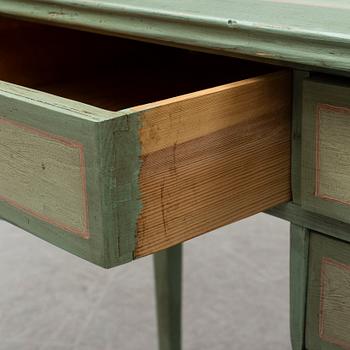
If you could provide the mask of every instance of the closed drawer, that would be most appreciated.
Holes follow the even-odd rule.
[[[342,81],[321,80],[305,80],[304,85],[304,91],[302,143],[302,205],[305,209],[338,219],[344,222],[350,223],[350,83]]]
[[[99,265],[109,267],[164,249],[221,226],[256,213],[290,199],[290,73],[268,66],[199,53],[40,25],[3,20],[0,25],[2,32],[0,67],[0,202],[0,216],[52,243]]]
[[[346,242],[341,241],[321,235],[322,234],[312,233],[310,243],[309,285],[308,290],[307,318],[306,333],[306,349],[313,350],[325,349],[329,350],[350,349],[350,244]]]

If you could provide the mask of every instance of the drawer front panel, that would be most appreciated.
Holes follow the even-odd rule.
[[[86,187],[85,158],[83,145],[77,142],[27,126],[9,119],[0,118],[0,199],[17,208],[26,212],[44,221],[60,228],[87,238],[89,237],[88,226],[88,213]]]
[[[304,91],[303,121],[302,142],[302,206],[306,209],[350,223],[350,96],[350,87],[308,80],[304,83]]]
[[[312,350],[327,349],[331,350],[350,349],[350,244],[312,232],[310,244],[310,257],[309,280],[306,334],[306,339],[307,349]]]
[[[102,199],[99,170],[98,123],[99,115],[98,111],[94,114],[89,106],[79,110],[84,105],[3,82],[0,82],[0,216],[5,219],[40,237],[81,257],[100,265],[106,265],[102,219]]]

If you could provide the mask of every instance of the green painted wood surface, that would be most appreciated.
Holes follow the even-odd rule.
[[[25,124],[0,117],[0,199],[15,207],[56,226],[83,237],[89,238],[89,229],[87,221],[88,213],[87,209],[85,164],[84,158],[83,145],[73,140],[64,138],[29,127]]]
[[[155,254],[154,257],[154,265],[156,288],[157,313],[158,325],[159,350],[181,350],[181,313],[182,279],[182,246],[181,244]]]
[[[301,226],[295,224],[291,224],[290,237],[290,329],[292,346],[293,350],[304,350],[304,338],[306,306],[306,294],[308,270],[309,235],[309,230]]]
[[[350,225],[341,221],[339,221],[330,217],[321,215],[316,213],[305,210],[299,206],[290,202],[290,203],[277,206],[266,211],[266,213],[289,221],[298,225],[303,226],[322,233],[350,242]]]
[[[99,156],[100,160],[99,177],[102,193],[102,209],[103,233],[105,237],[105,252],[111,267],[120,263],[129,261],[133,259],[136,245],[137,222],[141,207],[141,203],[139,191],[139,180],[138,182],[141,160],[141,148],[139,138],[140,119],[138,113],[124,114],[128,111],[120,112],[124,115],[121,115],[100,123],[99,142]]]
[[[312,232],[310,240],[310,253],[309,276],[307,310],[306,344],[307,350],[330,350],[349,349],[350,345],[350,255],[349,244],[345,242]]]
[[[348,139],[350,127],[350,81],[333,80],[321,78],[304,80],[303,115],[302,156],[302,205],[305,209],[338,219],[345,222],[350,223],[350,203],[346,201],[350,196],[349,189],[347,185],[350,174],[349,161]]]
[[[7,15],[34,19],[87,30],[164,43],[189,47],[200,50],[207,50],[237,56],[247,56],[257,59],[270,60],[346,72],[350,71],[350,6],[348,0],[340,0],[333,2],[326,0],[227,0],[215,2],[208,0],[195,1],[181,0],[175,2],[158,0],[106,0],[102,1],[44,0],[39,2],[32,0],[0,0],[0,13]]]
[[[81,145],[81,150],[85,159],[83,167],[85,171],[87,219],[88,235],[78,235],[62,225],[58,225],[47,218],[23,209],[23,205],[14,205],[14,192],[10,194],[12,201],[1,198],[0,203],[1,216],[6,220],[64,249],[96,264],[107,268],[132,260],[135,247],[136,223],[140,208],[138,189],[139,156],[140,148],[138,136],[139,120],[138,113],[128,115],[128,110],[113,113],[69,100],[0,81],[0,117],[13,125],[19,125],[22,133],[41,135],[48,135],[52,138]],[[32,192],[30,201],[63,209],[72,194],[66,193],[67,199],[54,194],[60,189],[60,178],[51,178],[42,179],[42,184],[46,184],[47,190]],[[54,164],[55,148],[52,139],[50,147],[42,147],[41,152],[37,152],[37,157],[31,156],[25,147],[20,147],[24,142],[23,135],[19,135],[17,144],[14,139],[12,147],[7,141],[4,147],[10,146],[9,154],[29,162],[34,159],[40,166],[41,159],[53,159],[49,162]],[[64,167],[65,176],[73,176],[75,164]],[[16,162],[17,181],[23,180],[21,164]],[[0,133],[9,131],[4,127],[8,123],[0,123]],[[42,167],[31,165],[34,171],[42,171]],[[61,169],[64,163],[62,160],[55,165]],[[0,158],[0,162],[6,167],[6,158]],[[56,197],[52,204],[49,200],[52,196]],[[67,220],[62,214],[60,219]],[[6,184],[9,179],[2,179]]]
[[[292,165],[291,169],[292,173],[291,177],[292,189],[292,198],[294,203],[299,204],[301,203],[301,146],[302,124],[302,107],[303,85],[303,80],[309,77],[309,73],[305,71],[293,70],[293,106],[292,129]]]

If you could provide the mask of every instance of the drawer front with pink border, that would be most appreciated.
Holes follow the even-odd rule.
[[[344,222],[350,223],[350,84],[346,81],[305,80],[303,90],[303,118],[302,141],[302,206],[306,209],[324,215],[329,216]]]
[[[306,342],[306,348],[309,350],[316,350],[325,349],[329,350],[350,349],[350,245],[348,243],[321,235],[315,232],[311,233],[308,298],[307,309]]]

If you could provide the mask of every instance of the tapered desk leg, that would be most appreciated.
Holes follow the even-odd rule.
[[[309,229],[293,224],[291,224],[290,270],[290,318],[291,340],[293,350],[304,350],[305,326],[306,300],[306,295],[308,271],[309,234]]]
[[[154,255],[155,278],[156,290],[159,347],[160,350],[181,350],[181,305],[182,283],[182,246],[181,244],[160,252]]]

